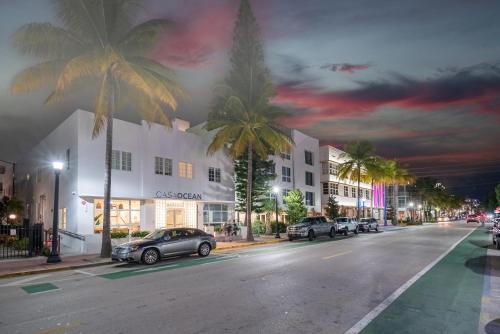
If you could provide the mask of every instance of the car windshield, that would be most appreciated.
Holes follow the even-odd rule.
[[[338,218],[337,221],[340,222],[346,222],[349,220],[346,218]]]
[[[368,222],[371,220],[368,218],[363,218],[359,221],[364,222]]]
[[[152,232],[144,237],[144,239],[147,239],[156,240],[160,238],[164,235],[165,231],[163,230],[156,230]]]

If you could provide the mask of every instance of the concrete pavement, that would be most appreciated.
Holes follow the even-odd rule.
[[[337,238],[333,241],[327,238],[310,243],[306,241],[286,242],[278,245],[230,251],[203,259],[193,257],[164,261],[153,267],[137,265],[114,265],[12,279],[0,280],[0,333],[145,333],[149,332],[182,333],[308,333],[315,332],[344,333],[416,274],[444,253],[456,242],[471,232],[472,227],[456,223],[444,225],[432,225],[396,230],[389,233],[367,234]],[[404,329],[393,333],[405,333]]]

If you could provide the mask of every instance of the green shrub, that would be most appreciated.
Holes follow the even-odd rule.
[[[126,232],[111,232],[111,238],[113,239],[124,238],[128,236],[128,233]]]
[[[215,225],[214,228],[214,232],[221,233],[219,232],[223,232],[223,229],[221,225],[219,224],[220,225]]]
[[[134,231],[136,232],[132,232],[131,235],[133,237],[138,237],[142,238],[149,234],[151,232],[147,231]]]
[[[51,251],[51,249],[49,247],[45,246],[44,246],[41,253],[43,254],[41,255],[48,257],[50,255]]]
[[[28,247],[28,242],[29,242],[28,238],[22,238],[24,239],[15,240],[12,245],[14,249],[19,250],[26,250]]]
[[[259,220],[257,220],[252,223],[252,233],[257,234],[264,234],[266,229],[265,226],[265,224]]]

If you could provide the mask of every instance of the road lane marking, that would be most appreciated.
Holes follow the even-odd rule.
[[[329,256],[324,257],[321,259],[326,260],[336,257],[347,254],[352,253],[352,251],[348,251],[344,252],[336,254]]]
[[[80,270],[74,270],[74,272],[81,274],[87,275],[90,276],[97,276],[97,275],[86,271]]]
[[[78,321],[74,322],[71,322],[64,325],[59,325],[56,327],[45,330],[39,331],[38,334],[53,334],[66,333],[68,330],[73,329],[80,326],[82,324]]]
[[[373,320],[402,294],[409,288],[419,279],[431,269],[455,248],[459,244],[464,240],[478,228],[474,228],[463,237],[456,242],[446,251],[433,261],[395,291],[388,297],[373,309],[360,320],[352,327],[343,334],[358,334]]]
[[[50,291],[56,290],[60,289],[58,287],[51,283],[44,283],[40,284],[36,284],[25,286],[22,287],[23,290],[29,294],[37,294]]]
[[[165,265],[152,267],[143,269],[136,270],[136,271],[141,272],[153,271],[160,270],[168,268],[175,267],[179,266],[179,264],[168,264],[170,265]]]
[[[15,281],[1,285],[0,286],[1,287],[6,287],[22,285],[23,284],[35,280],[43,278],[50,276],[50,274],[45,274],[43,275],[39,275],[32,277],[30,277]]]

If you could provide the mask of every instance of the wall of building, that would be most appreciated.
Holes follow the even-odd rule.
[[[13,188],[12,184],[13,178],[13,167],[12,163],[9,163],[0,161],[0,197],[12,197]]]

